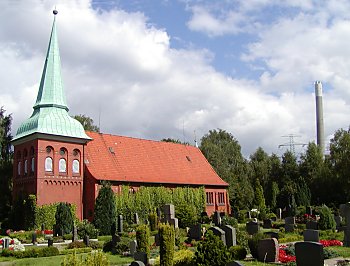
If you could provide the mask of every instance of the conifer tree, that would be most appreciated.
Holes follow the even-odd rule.
[[[73,216],[70,208],[70,204],[68,203],[61,202],[57,205],[55,217],[56,223],[56,227],[58,231],[59,234],[63,233],[64,234],[68,234],[72,232],[74,223]]]
[[[115,223],[117,214],[116,209],[116,202],[115,195],[109,183],[103,183],[103,186],[100,188],[98,196],[96,199],[94,211],[94,218],[93,223],[96,228],[100,230],[100,234],[105,235],[110,234],[111,230],[112,224]]]

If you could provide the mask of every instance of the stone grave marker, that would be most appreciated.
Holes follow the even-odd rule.
[[[306,224],[306,229],[309,229],[318,230],[318,222],[314,221],[308,221]]]
[[[139,224],[139,218],[138,213],[134,213],[134,224]]]
[[[294,229],[295,225],[293,224],[285,224],[285,231],[286,233],[290,232],[294,232]]]
[[[295,217],[286,217],[285,220],[285,224],[293,224],[294,226],[295,222]]]
[[[158,219],[162,218],[161,217],[161,212],[160,208],[156,208],[156,211]]]
[[[251,219],[251,215],[250,211],[247,211],[246,216],[247,219]]]
[[[264,262],[278,262],[279,260],[279,245],[277,239],[273,238],[269,239],[267,239],[259,240],[258,245],[257,251],[258,253],[258,260]]]
[[[172,218],[168,221],[170,225],[174,226],[174,228],[178,228],[178,219],[176,218]]]
[[[84,235],[83,240],[84,244],[87,246],[91,245],[90,244],[90,240],[88,235]]]
[[[303,233],[304,241],[319,242],[319,231],[317,230],[309,229],[305,229]]]
[[[35,245],[37,244],[37,235],[35,231],[32,233],[32,244]]]
[[[215,211],[213,217],[213,221],[215,225],[215,226],[219,227],[221,224],[221,217],[219,212]]]
[[[277,208],[276,213],[277,219],[281,220],[282,218],[282,209],[281,208]]]
[[[270,219],[264,219],[263,222],[263,228],[266,229],[271,229],[272,227],[272,220]]]
[[[188,232],[188,236],[192,241],[192,239],[196,240],[200,240],[202,236],[202,233],[201,224],[195,224],[197,225],[193,225],[189,230]]]
[[[135,251],[136,253],[137,246],[137,242],[136,240],[132,240],[132,242],[131,240],[129,244],[130,254],[132,256],[134,256]]]
[[[296,242],[295,245],[296,262],[298,266],[323,266],[324,264],[323,245],[319,243],[313,242]]]
[[[167,204],[163,206],[163,210],[164,216],[166,222],[170,222],[171,219],[175,218],[175,208],[173,204]]]
[[[45,225],[43,222],[41,225],[41,231],[44,236],[45,229]]]
[[[160,236],[158,232],[155,236],[155,242],[156,246],[160,246]]]
[[[346,216],[345,213],[346,204],[340,204],[339,209],[340,216],[345,217]]]
[[[265,235],[269,238],[276,238],[278,241],[279,237],[279,233],[278,232],[274,232],[272,231],[270,232],[264,232],[264,236]]]
[[[336,223],[336,229],[338,230],[341,226],[342,221],[342,217],[340,216],[334,216],[334,219]]]
[[[123,231],[123,216],[122,215],[118,215],[118,233],[122,233]]]
[[[259,224],[257,222],[249,221],[251,222],[247,222],[246,225],[246,230],[250,236],[251,235],[252,235],[258,232],[259,230]]]
[[[226,245],[225,231],[224,231],[218,227],[211,227],[208,229],[212,231],[214,235],[218,236],[223,242]]]
[[[313,211],[311,206],[307,206],[306,209],[306,214],[311,215],[313,214]]]
[[[141,261],[134,261],[129,265],[132,266],[145,266],[145,264]]]
[[[54,246],[53,245],[53,240],[54,239],[50,238],[48,240],[48,247]]]
[[[345,204],[342,204],[343,209],[342,207],[341,211],[344,215],[345,216],[346,226],[344,232],[344,240],[343,242],[345,247],[350,247],[350,204],[349,202]]]
[[[146,266],[148,263],[148,258],[147,253],[143,252],[135,252],[134,255],[134,259],[135,261],[139,261],[143,262]]]
[[[225,233],[226,246],[229,247],[238,245],[236,243],[236,229],[233,227],[229,225],[224,225],[220,227]]]
[[[72,242],[78,241],[77,227],[74,225],[73,227],[72,238]]]
[[[4,249],[8,249],[10,244],[10,239],[8,238],[4,238],[3,243],[3,247]]]

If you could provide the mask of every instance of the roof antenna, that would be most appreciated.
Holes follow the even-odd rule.
[[[198,145],[196,137],[196,130],[194,130],[194,137],[195,147],[198,148]]]

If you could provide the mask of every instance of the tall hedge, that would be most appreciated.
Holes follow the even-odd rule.
[[[160,224],[159,229],[160,250],[160,266],[173,266],[175,247],[175,232],[173,226],[172,226],[168,224]]]
[[[70,208],[70,204],[61,202],[57,205],[56,214],[55,212],[56,228],[58,229],[58,233],[68,234],[72,232],[74,223],[74,221]]]
[[[103,183],[103,184],[99,191],[98,197],[96,198],[94,212],[94,218],[93,223],[97,229],[99,229],[101,235],[107,235],[111,233],[112,224],[116,222],[117,213],[116,210],[116,198],[114,193],[109,183]]]
[[[150,234],[149,227],[146,225],[139,225],[136,229],[137,252],[144,252],[148,255],[148,259],[150,255],[150,246],[149,242]]]
[[[336,223],[334,219],[334,215],[332,213],[331,209],[325,205],[322,205],[321,207],[317,209],[318,212],[320,216],[318,223],[321,230],[325,230],[330,229],[335,230],[336,226]]]

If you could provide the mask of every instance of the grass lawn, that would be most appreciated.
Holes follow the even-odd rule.
[[[350,247],[333,246],[331,247],[326,248],[334,251],[335,251],[342,257],[346,258],[350,258]]]
[[[6,258],[0,257],[0,265],[11,265],[26,266],[24,265],[37,266],[47,265],[54,266],[59,266],[63,260],[65,256],[66,255],[61,255],[57,256],[48,257],[36,258],[28,258],[22,259]],[[122,257],[117,255],[113,255],[107,254],[110,261],[110,265],[118,265],[130,263],[134,260],[130,257]],[[86,253],[82,254],[77,254],[78,257],[83,256],[83,258],[88,254]],[[6,263],[4,259],[8,259],[6,261]]]

